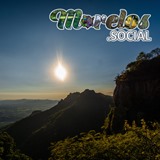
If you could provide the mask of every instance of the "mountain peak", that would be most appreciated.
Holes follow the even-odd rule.
[[[84,94],[95,94],[95,91],[93,90],[86,89],[81,93]]]
[[[77,92],[69,94],[66,98],[62,100],[55,106],[48,110],[40,112],[35,112],[30,116],[17,122],[6,129],[6,130],[15,140],[19,148],[25,153],[29,155],[35,159],[46,159],[49,153],[47,149],[51,143],[49,142],[54,142],[69,137],[77,135],[82,132],[88,132],[89,130],[93,130],[100,131],[105,119],[105,118],[109,111],[109,107],[113,100],[111,96],[106,96],[102,94],[96,93],[92,90],[86,89],[81,93]],[[36,152],[31,148],[37,148]]]
[[[64,99],[63,99],[58,103],[61,104],[65,104],[66,106],[66,102],[68,104],[74,102],[78,97],[83,96],[89,96],[87,97],[91,96],[96,95],[96,92],[93,90],[85,89],[84,91],[80,93],[81,92],[75,92],[68,94],[68,96]]]
[[[57,104],[60,105],[67,105],[73,102],[79,97],[81,93],[77,92],[73,92],[75,93],[70,93],[65,99],[61,99],[59,103]]]

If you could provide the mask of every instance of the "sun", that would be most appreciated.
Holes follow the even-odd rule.
[[[55,75],[60,81],[64,81],[65,80],[67,75],[67,71],[65,67],[60,63],[59,62],[54,71]]]

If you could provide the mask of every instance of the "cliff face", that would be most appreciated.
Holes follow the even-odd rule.
[[[160,121],[160,69],[160,56],[158,56],[152,59],[134,62],[134,67],[133,65],[131,70],[130,68],[117,77],[116,82],[116,87],[114,91],[114,96],[113,96],[116,107],[116,118],[121,121],[125,119],[129,120],[130,122],[134,120],[140,121],[140,119],[145,118],[143,119],[154,121]]]
[[[158,79],[154,80],[145,81],[127,82],[120,82],[116,87],[114,93],[114,97],[115,105],[118,107],[124,108],[128,114],[130,111],[130,114],[126,115],[126,119],[127,118],[130,120],[145,118],[149,120],[159,120],[160,116],[156,113],[160,113],[160,80]]]

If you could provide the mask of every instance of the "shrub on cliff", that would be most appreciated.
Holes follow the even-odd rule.
[[[137,79],[135,78],[140,76],[139,75],[143,76],[144,78],[147,77],[148,73],[153,74],[157,71],[159,65],[160,53],[160,48],[156,48],[149,53],[140,52],[136,59],[136,61],[131,62],[127,65],[125,69],[121,74],[116,77],[116,82],[126,80]]]

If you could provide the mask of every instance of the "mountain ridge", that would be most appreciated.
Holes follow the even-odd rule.
[[[48,156],[49,153],[48,148],[51,142],[53,142],[64,139],[67,137],[71,137],[76,135],[82,132],[88,132],[89,130],[93,130],[100,131],[106,117],[109,111],[109,107],[113,102],[112,96],[106,96],[100,93],[96,93],[92,90],[87,89],[81,93],[78,92],[74,93],[70,93],[66,98],[62,100],[55,106],[45,111],[36,113],[35,115],[29,116],[17,122],[5,130],[14,138],[17,145],[23,152],[35,159],[41,158],[44,159]],[[34,152],[33,150],[34,147]]]

